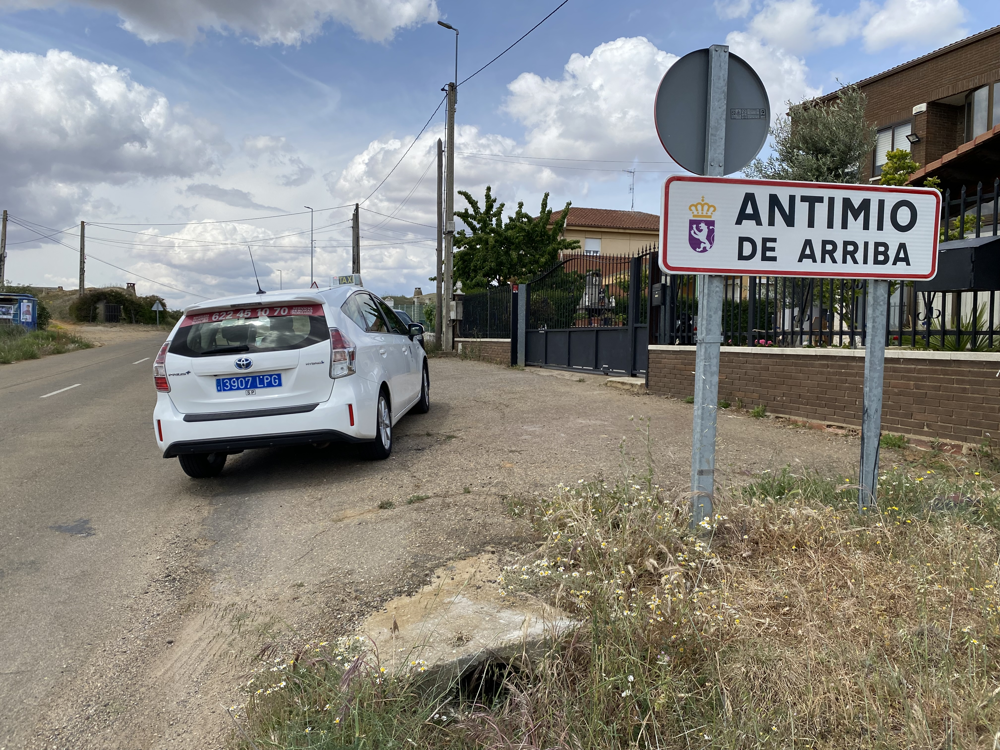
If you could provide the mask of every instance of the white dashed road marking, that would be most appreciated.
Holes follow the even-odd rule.
[[[147,357],[132,363],[134,365],[136,365],[149,360],[150,358],[151,357]]]
[[[78,387],[83,384],[75,384],[65,388],[40,396],[40,398],[46,398],[72,389]]]

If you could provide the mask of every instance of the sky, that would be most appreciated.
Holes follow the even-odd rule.
[[[171,308],[256,289],[246,246],[250,245],[264,289],[306,287],[312,274],[321,284],[350,270],[350,218],[354,203],[361,202],[362,273],[366,286],[386,295],[433,289],[437,138],[444,138],[443,86],[454,77],[455,34],[436,24],[441,19],[459,29],[459,81],[469,77],[558,6],[562,0],[107,0],[0,0],[0,208],[9,210],[7,279],[16,283],[77,288],[81,220],[86,222],[87,286],[135,282],[139,294],[160,294]],[[986,28],[996,14],[989,0],[720,0],[713,2],[570,0],[524,40],[458,89],[455,186],[481,198],[488,184],[512,214],[521,200],[534,213],[547,192],[550,204],[656,212],[663,179],[682,170],[668,158],[656,136],[652,112],[657,85],[676,58],[712,44],[726,44],[759,72],[776,116],[791,102],[834,90]],[[310,219],[314,226],[315,254],[310,258]]]

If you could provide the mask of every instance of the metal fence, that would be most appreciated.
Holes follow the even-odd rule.
[[[630,256],[596,256],[564,252],[555,266],[530,283],[531,297],[527,328],[541,330],[550,329],[623,327],[628,325],[628,308],[631,266],[634,259]]]
[[[496,287],[492,286],[483,291],[472,292],[465,295],[463,302],[463,315],[460,327],[460,336],[467,338],[511,338],[511,320],[512,288],[508,283]]]
[[[399,310],[404,312],[415,322],[419,323],[427,328],[428,324],[425,313],[425,305],[418,303],[397,303],[393,304],[393,309]]]

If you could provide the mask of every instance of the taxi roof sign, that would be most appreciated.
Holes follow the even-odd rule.
[[[360,274],[352,274],[348,275],[343,275],[335,277],[334,278],[336,282],[334,285],[348,285],[363,286],[362,280]]]

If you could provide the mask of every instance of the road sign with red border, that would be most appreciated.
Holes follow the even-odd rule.
[[[941,211],[941,194],[935,189],[682,176],[668,177],[662,191],[660,237],[660,268],[667,273],[682,273],[870,279],[931,279],[936,275]]]

